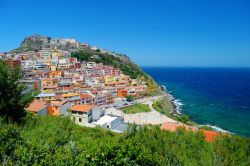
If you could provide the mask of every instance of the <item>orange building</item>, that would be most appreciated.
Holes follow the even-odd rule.
[[[124,90],[118,90],[117,92],[117,96],[120,97],[126,97],[128,95],[128,91],[123,89]]]
[[[56,116],[67,115],[68,112],[67,111],[69,107],[70,109],[71,105],[67,100],[58,101],[58,100],[56,101],[51,101],[51,105],[48,106],[48,114],[51,115]]]

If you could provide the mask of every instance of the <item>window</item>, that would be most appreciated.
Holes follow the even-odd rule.
[[[82,122],[82,118],[79,118],[79,122]]]

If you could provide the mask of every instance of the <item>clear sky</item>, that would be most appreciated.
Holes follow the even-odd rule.
[[[87,42],[94,45],[114,51],[127,54],[138,64],[142,66],[193,66],[250,67],[250,0],[133,0],[26,0],[0,0],[0,52],[8,51],[18,46],[25,36],[35,34],[47,35],[53,37],[71,37],[83,42]]]

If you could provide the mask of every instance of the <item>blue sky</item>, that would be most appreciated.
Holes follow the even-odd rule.
[[[114,51],[127,54],[138,64],[142,66],[202,66],[209,67],[213,66],[220,67],[250,67],[250,1],[246,0],[169,0],[72,0],[0,0],[0,52],[7,51],[17,47],[25,36],[37,33],[54,37],[71,37],[83,42],[87,42],[94,45]]]

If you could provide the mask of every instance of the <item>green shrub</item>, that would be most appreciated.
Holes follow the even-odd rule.
[[[151,111],[148,105],[142,104],[134,104],[136,105],[129,106],[122,109],[122,111],[126,114],[133,114],[143,112],[149,112]]]
[[[176,132],[161,131],[158,126],[146,126],[142,127],[132,126],[123,134],[119,134],[98,128],[91,128],[76,126],[69,118],[59,117],[41,117],[35,116],[27,118],[23,125],[14,125],[0,120],[0,163],[3,165],[188,165],[249,165],[250,159],[250,140],[246,138],[241,138],[237,136],[221,136],[212,143],[208,143],[204,141],[204,136],[200,133],[195,133],[181,129]]]

